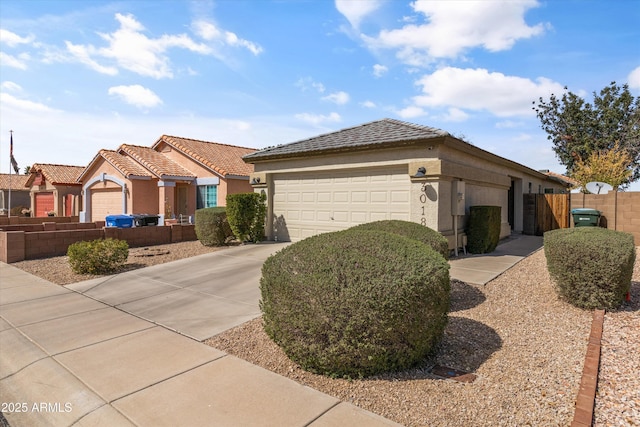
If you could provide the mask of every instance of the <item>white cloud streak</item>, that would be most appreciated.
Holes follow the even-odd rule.
[[[334,103],[338,105],[344,105],[348,103],[350,99],[350,98],[349,94],[343,91],[339,91],[339,92],[332,93],[326,96],[321,98],[324,101],[326,101]]]
[[[151,108],[162,104],[162,100],[151,90],[140,85],[134,85],[126,86],[122,85],[109,88],[108,93],[113,96],[117,96],[125,102],[140,108]]]
[[[543,34],[546,25],[541,23],[531,26],[525,22],[524,17],[527,11],[540,5],[537,0],[502,1],[488,0],[468,2],[464,1],[446,1],[416,0],[412,5],[415,12],[423,17],[424,23],[411,23],[397,29],[384,29],[375,37],[363,35],[363,40],[373,49],[381,48],[396,49],[398,58],[405,63],[414,66],[426,66],[438,59],[447,58],[458,58],[466,51],[473,48],[482,48],[491,52],[509,50],[518,40],[526,39]]]
[[[465,69],[446,67],[435,72],[424,76],[416,82],[422,89],[423,94],[412,98],[415,106],[425,108],[433,108],[452,107],[457,109],[489,112],[499,117],[530,116],[534,114],[531,108],[532,102],[541,96],[546,97],[553,93],[560,93],[564,91],[563,85],[545,78],[539,78],[535,80],[514,76],[509,76],[496,72],[490,72],[485,69]]]
[[[328,115],[305,113],[296,114],[295,117],[296,119],[316,126],[321,124],[329,122],[341,122],[341,117],[337,112],[332,112]]]
[[[347,19],[354,28],[358,28],[362,19],[376,10],[382,5],[382,1],[378,0],[364,0],[360,1],[348,0],[335,0],[336,9]]]

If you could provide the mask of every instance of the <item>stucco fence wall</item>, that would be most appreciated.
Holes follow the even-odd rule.
[[[640,245],[640,192],[610,192],[602,195],[575,193],[571,194],[571,209],[580,208],[589,208],[599,210],[602,216],[600,226],[610,229],[631,233],[634,237],[635,245]],[[571,217],[571,226],[574,226],[572,215]]]
[[[197,240],[194,225],[183,225],[177,224],[166,226],[156,226],[125,228],[102,227],[100,223],[84,223],[68,224],[44,223],[39,226],[33,225],[24,225],[25,229],[16,231],[15,226],[4,226],[0,232],[0,261],[8,263],[54,256],[66,255],[68,246],[79,241],[88,241],[105,238],[121,239],[127,241],[130,247],[150,246],[185,241]],[[9,227],[15,230],[5,230]]]

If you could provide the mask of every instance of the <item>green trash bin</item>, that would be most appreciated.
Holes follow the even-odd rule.
[[[599,225],[601,214],[601,212],[595,209],[585,208],[578,208],[576,209],[572,209],[571,211],[574,221],[575,227],[596,227]]]

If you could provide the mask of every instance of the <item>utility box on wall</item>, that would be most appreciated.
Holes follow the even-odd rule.
[[[461,216],[465,215],[465,182],[458,180],[453,180],[451,188],[451,199],[452,203],[451,208],[452,215],[457,215]]]

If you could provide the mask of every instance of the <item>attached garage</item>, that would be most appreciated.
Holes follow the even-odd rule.
[[[91,222],[98,221],[105,221],[106,216],[110,215],[121,214],[123,213],[123,193],[121,188],[111,188],[107,189],[99,189],[91,190],[90,196],[91,216]]]
[[[410,190],[410,181],[404,166],[370,170],[359,169],[350,171],[276,174],[273,179],[273,195],[274,235],[278,240],[295,241],[324,232],[340,230],[362,223],[386,219],[396,219],[409,220]]]
[[[54,192],[41,192],[39,193],[35,193],[34,197],[35,209],[36,217],[44,217],[48,216],[48,212],[55,211],[55,207]]]
[[[501,237],[507,237],[513,231],[522,232],[523,189],[552,188],[554,193],[566,191],[566,184],[537,171],[484,150],[452,136],[443,130],[392,119],[383,119],[311,138],[269,148],[244,156],[245,162],[255,165],[251,180],[254,191],[267,194],[267,211],[266,236],[272,240],[297,241],[316,234],[345,229],[355,225],[379,220],[396,219],[416,222],[440,232],[448,239],[451,250],[465,246],[465,222],[471,205],[496,205],[501,207]]]

